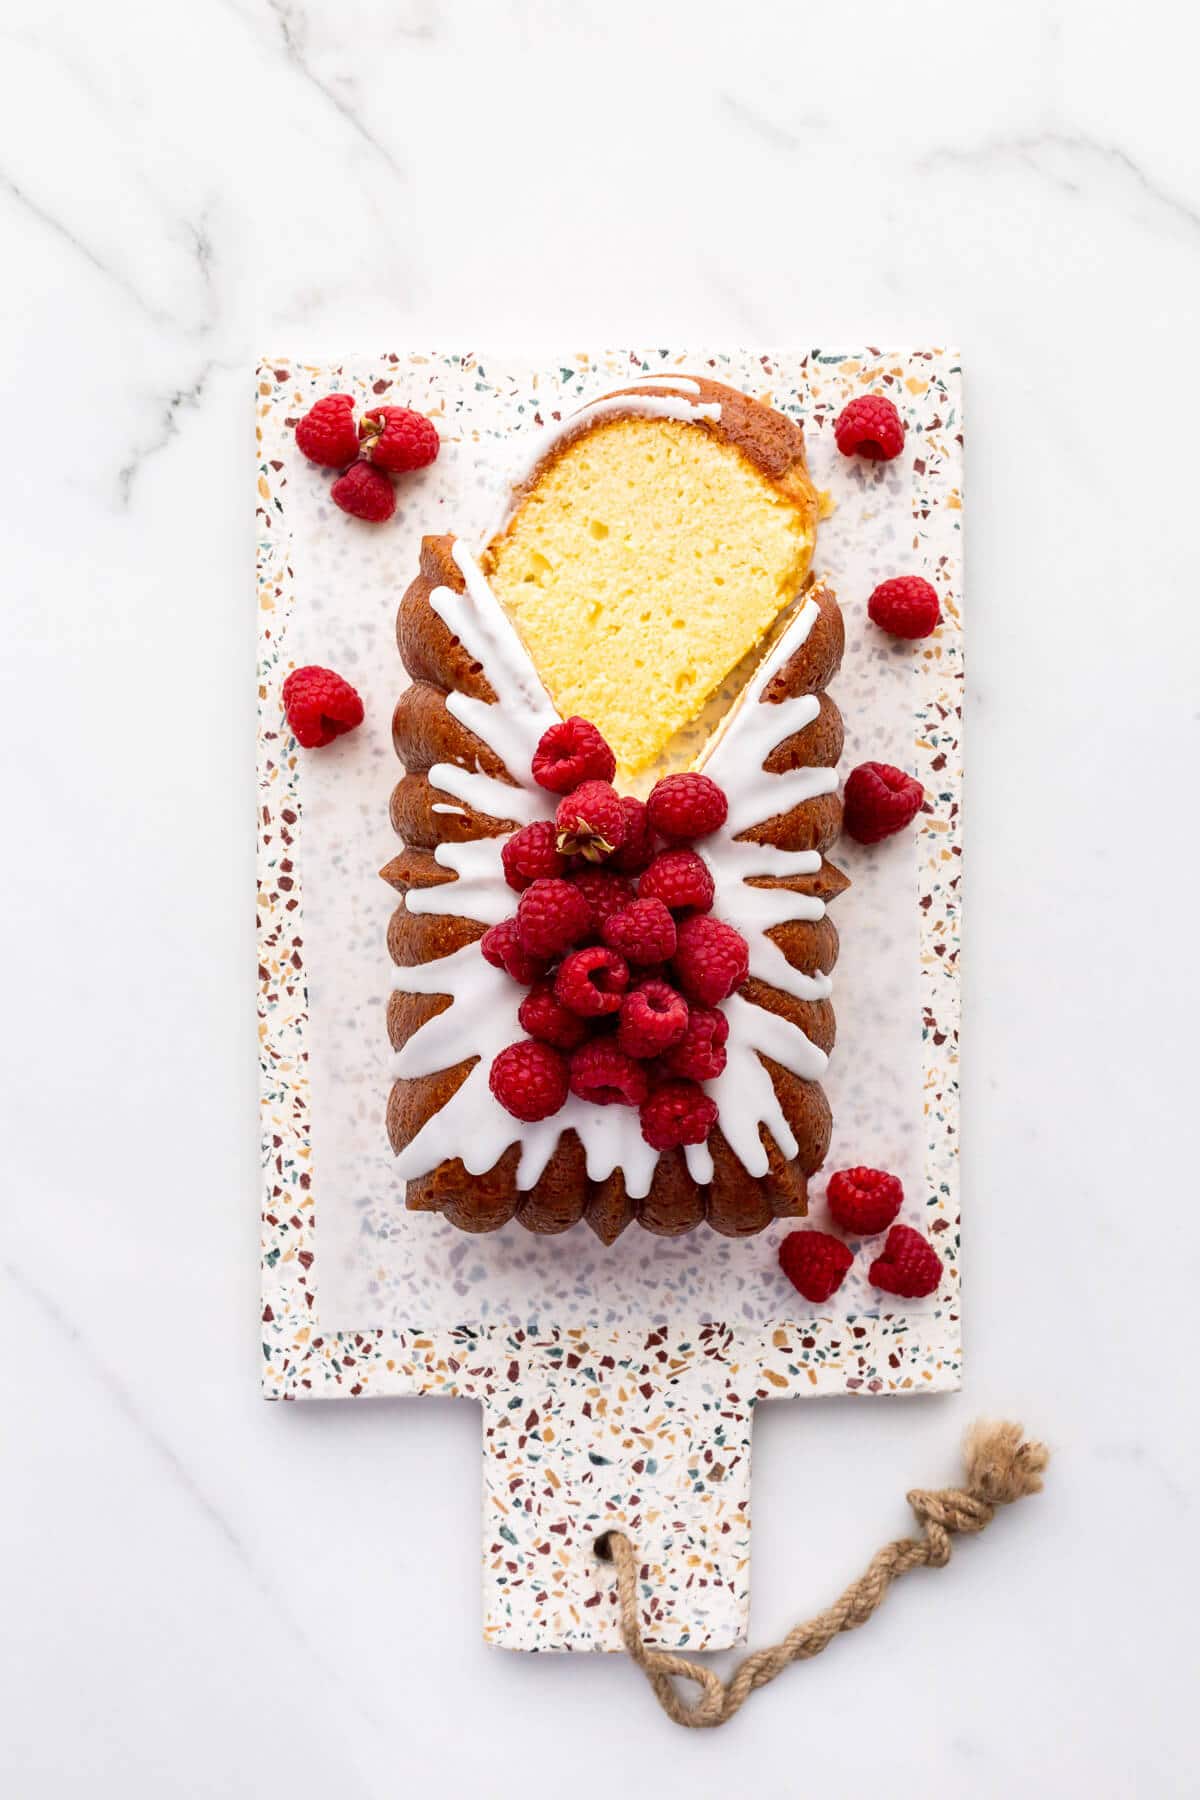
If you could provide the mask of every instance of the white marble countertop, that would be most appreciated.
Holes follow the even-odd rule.
[[[887,1785],[977,1796],[1194,1794],[1194,1636],[1184,1580],[1197,1479],[1193,1391],[1197,622],[1194,560],[1200,173],[1194,87],[1200,28],[1172,2],[845,5],[822,20],[805,8],[539,0],[194,0],[189,6],[9,0],[0,29],[0,224],[3,230],[4,873],[3,1424],[0,1787],[23,1800],[63,1795],[381,1798],[397,1792],[604,1795],[845,1793]],[[768,1409],[757,1425],[754,1642],[765,1643],[826,1600],[906,1518],[904,1488],[952,1478],[960,1429],[977,1413],[1011,1412],[1056,1445],[1051,1488],[936,1575],[913,1577],[865,1633],[783,1680],[724,1733],[685,1736],[664,1722],[623,1658],[527,1659],[485,1651],[478,1637],[479,1418],[466,1404],[264,1408],[256,1393],[256,1130],[253,1002],[249,372],[255,354],[429,343],[850,342],[957,341],[970,403],[966,1390],[942,1402]]]

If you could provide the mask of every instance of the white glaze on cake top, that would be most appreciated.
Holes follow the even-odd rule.
[[[530,466],[536,466],[559,442],[608,417],[637,417],[686,423],[717,422],[721,416],[721,403],[692,400],[685,391],[654,393],[623,392],[600,398],[564,418],[544,428],[534,448]],[[684,378],[670,383],[676,390],[689,389],[699,394],[699,385]],[[658,385],[651,380],[633,385]]]
[[[539,1180],[563,1131],[574,1129],[584,1148],[589,1179],[600,1180],[619,1169],[632,1199],[647,1195],[659,1154],[644,1142],[635,1108],[591,1105],[572,1096],[552,1118],[530,1125],[517,1120],[496,1102],[487,1083],[491,1062],[502,1048],[524,1036],[516,1013],[526,990],[486,962],[475,942],[439,960],[394,970],[394,985],[401,993],[450,995],[451,1005],[415,1033],[394,1057],[393,1074],[406,1079],[434,1075],[474,1056],[480,1059],[449,1102],[429,1119],[396,1160],[401,1177],[412,1179],[457,1156],[471,1175],[484,1175],[514,1142],[521,1147],[516,1183],[525,1192]],[[697,845],[712,871],[716,890],[714,911],[747,937],[751,973],[801,1000],[824,999],[832,989],[828,976],[795,971],[765,933],[775,924],[822,917],[825,903],[811,896],[747,886],[748,878],[817,872],[821,855],[735,841],[733,836],[837,785],[833,770],[801,769],[781,775],[766,774],[761,765],[776,744],[814,720],[819,707],[811,695],[770,705],[761,698],[773,675],[806,640],[819,613],[811,599],[804,604],[760,667],[736,710],[702,758],[702,767],[723,787],[729,802],[729,823]],[[502,759],[518,786],[448,763],[435,764],[428,774],[433,787],[487,814],[524,820],[553,817],[556,799],[533,781],[530,762],[540,736],[558,716],[518,636],[466,546],[456,543],[452,551],[466,583],[464,594],[437,588],[430,603],[484,671],[497,700],[492,704],[454,693],[446,701],[453,714]],[[769,1162],[758,1131],[764,1125],[785,1158],[798,1151],[760,1055],[768,1056],[804,1080],[819,1078],[828,1059],[797,1026],[735,995],[723,1004],[730,1025],[725,1072],[706,1088],[718,1105],[720,1127],[733,1152],[752,1177],[766,1174]],[[513,915],[517,897],[504,879],[500,837],[436,846],[434,859],[457,876],[454,881],[407,893],[410,912],[465,917],[486,926]],[[707,1145],[686,1147],[687,1166],[698,1182],[712,1180],[712,1160]]]

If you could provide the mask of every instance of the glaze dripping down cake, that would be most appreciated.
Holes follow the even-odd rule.
[[[583,1219],[608,1244],[633,1220],[654,1234],[677,1235],[702,1223],[739,1237],[806,1210],[806,1182],[826,1155],[831,1117],[820,1079],[835,1037],[830,977],[839,942],[826,906],[848,884],[825,854],[841,827],[836,768],[842,745],[841,717],[826,691],[843,654],[842,618],[832,593],[809,577],[818,514],[799,427],[761,404],[703,379],[678,378],[608,396],[562,426],[515,490],[509,517],[477,558],[450,535],[424,540],[420,571],[401,601],[396,635],[411,682],[396,706],[392,734],[405,772],[392,794],[391,820],[404,846],[382,873],[402,896],[387,936],[396,976],[387,1019],[396,1061],[387,1124],[410,1209],[436,1211],[465,1231],[491,1231],[514,1219],[533,1232],[559,1232]],[[729,927],[747,951],[736,987],[721,996],[721,1072],[701,1084],[712,1123],[701,1140],[656,1149],[641,1129],[637,1105],[598,1104],[574,1091],[548,1116],[525,1121],[500,1104],[488,1079],[498,1056],[525,1035],[517,1013],[529,989],[481,951],[481,940],[519,910],[501,850],[514,833],[539,823],[553,841],[557,796],[532,775],[540,744],[561,718],[586,718],[604,735],[623,774],[654,760],[790,605],[792,612],[697,764],[726,801],[727,817],[694,844],[710,877],[710,917]]]

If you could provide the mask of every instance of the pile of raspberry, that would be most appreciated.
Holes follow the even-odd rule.
[[[701,1085],[723,1073],[729,1025],[719,1005],[746,980],[749,948],[740,933],[712,915],[714,879],[694,844],[725,824],[729,807],[721,787],[701,773],[672,774],[658,781],[645,802],[615,792],[616,757],[594,724],[574,716],[546,730],[531,761],[535,781],[561,798],[554,818],[516,830],[501,846],[506,880],[519,896],[514,915],[487,930],[479,945],[486,960],[528,989],[517,1014],[527,1036],[503,1049],[492,1062],[489,1086],[501,1106],[528,1123],[556,1114],[571,1094],[594,1104],[637,1107],[644,1139],[657,1151],[705,1141],[717,1119],[717,1106]]]
[[[904,1191],[899,1178],[887,1171],[859,1165],[834,1172],[828,1181],[826,1198],[831,1221],[857,1239],[888,1233],[883,1248],[870,1263],[866,1279],[879,1290],[904,1298],[922,1298],[936,1291],[943,1274],[943,1261],[927,1238],[911,1226],[895,1223],[904,1201]],[[778,1258],[785,1275],[804,1297],[817,1305],[825,1302],[839,1289],[854,1260],[854,1250],[839,1238],[822,1230],[806,1229],[790,1233],[779,1245]]]
[[[340,392],[321,397],[295,425],[295,443],[305,457],[314,464],[343,471],[330,488],[331,499],[344,511],[370,523],[383,523],[393,515],[397,503],[392,478],[424,468],[437,458],[441,443],[433,420],[411,409],[388,404],[371,407],[356,419],[354,398],[351,393]]]

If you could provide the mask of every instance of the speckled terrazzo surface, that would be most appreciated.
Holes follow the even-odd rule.
[[[485,1632],[515,1648],[604,1647],[615,1642],[591,1539],[607,1524],[625,1521],[647,1553],[646,1629],[657,1642],[716,1646],[741,1636],[747,1608],[750,1419],[757,1399],[818,1393],[931,1391],[958,1383],[957,1016],[961,650],[962,416],[957,358],[945,351],[728,353],[647,350],[529,362],[491,356],[409,355],[320,367],[271,358],[260,369],[258,478],[260,662],[259,950],[265,1180],[263,1349],[265,1389],[273,1398],[457,1392],[485,1403]],[[540,1240],[515,1227],[479,1240],[404,1208],[383,1135],[388,967],[382,937],[393,897],[373,873],[391,851],[385,804],[395,772],[388,721],[403,674],[391,638],[394,612],[424,531],[452,529],[472,541],[485,531],[536,427],[635,375],[691,369],[754,392],[804,422],[815,480],[837,503],[820,536],[815,566],[833,579],[847,617],[847,661],[833,691],[848,720],[844,770],[867,755],[907,763],[925,782],[929,804],[916,835],[865,851],[843,842],[835,853],[856,884],[835,906],[843,951],[834,977],[840,1036],[827,1081],[836,1125],[827,1168],[862,1160],[896,1168],[906,1180],[906,1219],[929,1230],[947,1263],[943,1291],[900,1315],[879,1308],[857,1265],[829,1311],[808,1308],[778,1276],[775,1233],[736,1243],[702,1230],[669,1242],[631,1230],[606,1253],[585,1229]],[[290,421],[331,388],[415,405],[436,417],[445,447],[437,464],[402,487],[396,519],[375,531],[343,517],[327,499],[328,478],[295,455]],[[279,688],[289,667],[310,659],[334,664],[360,687],[368,708],[365,728],[316,757],[298,751],[280,721]],[[900,568],[925,573],[939,587],[945,623],[928,645],[898,648],[865,625],[865,599],[875,581]],[[905,456],[883,468],[838,458],[830,427],[844,400],[861,391],[888,391],[909,426]],[[821,1224],[823,1182],[812,1183],[812,1223]]]

